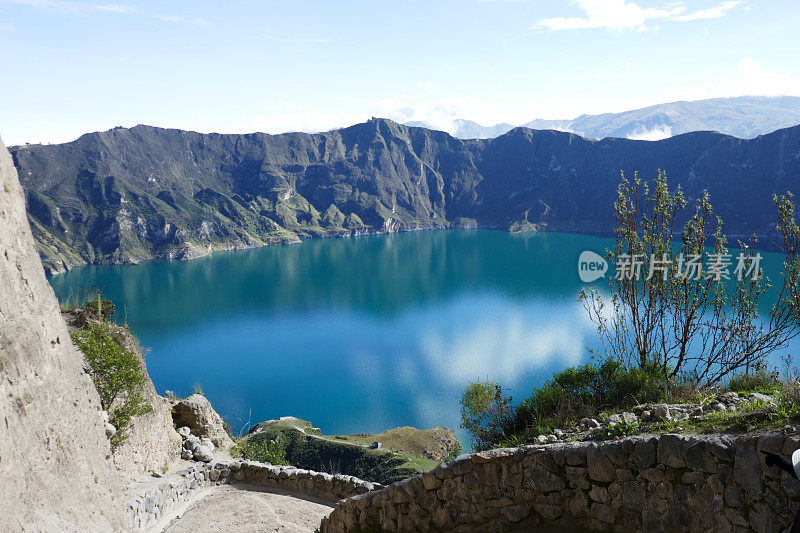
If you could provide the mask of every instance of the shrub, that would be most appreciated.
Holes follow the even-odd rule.
[[[667,378],[659,369],[651,367],[626,369],[620,362],[609,359],[599,365],[591,363],[569,368],[554,375],[552,379],[533,391],[532,395],[521,403],[517,410],[518,426],[533,428],[535,433],[543,433],[554,426],[562,425],[593,414],[602,409],[633,406],[637,404],[669,400],[682,386],[678,380]]]
[[[269,463],[275,465],[287,465],[285,444],[279,439],[272,440],[265,438],[254,438],[250,439],[244,438],[231,449],[231,455],[245,459]]]
[[[490,448],[505,437],[507,430],[513,423],[512,415],[513,411],[510,406],[511,398],[503,395],[501,387],[495,382],[487,381],[485,382],[472,382],[466,387],[461,399],[461,427],[472,435],[474,448],[480,450]]]
[[[456,459],[464,451],[460,443],[455,443],[455,444],[448,455],[444,460],[444,462],[450,462]]]
[[[88,366],[87,371],[91,377],[100,397],[102,408],[109,413],[109,421],[116,427],[117,433],[111,438],[111,446],[114,450],[127,439],[127,433],[132,417],[148,413],[153,409],[142,396],[142,389],[147,379],[139,358],[132,352],[125,349],[113,335],[110,325],[104,322],[90,322],[86,328],[72,332],[71,336],[74,343],[83,353]]]
[[[89,318],[105,321],[115,315],[116,309],[114,304],[111,300],[103,299],[101,294],[98,292],[95,297],[87,299],[83,306],[83,308]]]

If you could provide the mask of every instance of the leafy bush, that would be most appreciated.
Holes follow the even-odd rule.
[[[88,365],[87,371],[91,377],[100,397],[102,408],[109,413],[109,421],[116,427],[117,433],[111,438],[111,446],[114,450],[127,439],[127,430],[133,417],[148,413],[153,409],[142,396],[142,389],[147,379],[139,358],[132,352],[124,348],[112,333],[111,326],[104,322],[91,322],[83,329],[71,333],[72,340],[83,353]]]
[[[587,416],[594,415],[598,410],[611,408],[628,407],[636,404],[665,401],[671,398],[681,386],[678,380],[666,378],[663,372],[653,367],[626,369],[620,362],[609,359],[599,365],[591,363],[569,368],[554,375],[552,379],[533,391],[532,395],[521,403],[517,410],[518,424],[530,428],[542,428],[533,432],[543,434],[542,429],[565,424]]]
[[[456,443],[449,454],[444,460],[444,462],[450,462],[456,459],[464,451],[460,443]]]
[[[83,306],[83,308],[87,315],[91,318],[104,321],[109,319],[115,315],[116,309],[114,304],[111,300],[103,299],[101,294],[98,292],[94,297],[87,299]]]
[[[503,395],[501,387],[495,382],[488,381],[484,382],[472,382],[466,387],[461,399],[461,427],[472,434],[474,448],[480,450],[490,448],[506,437],[506,432],[513,424],[513,411],[510,406],[511,398]]]
[[[248,439],[244,438],[231,449],[231,455],[245,459],[269,463],[275,465],[288,465],[285,446],[280,439],[272,440],[264,438],[262,439]]]
[[[638,432],[640,424],[636,421],[624,419],[619,422],[609,424],[606,429],[606,438],[622,437],[632,435]]]
[[[563,428],[575,423],[583,417],[595,416],[604,409],[623,409],[637,404],[669,401],[683,391],[684,384],[677,378],[668,378],[661,368],[650,367],[626,369],[620,362],[609,359],[598,365],[591,363],[566,369],[556,374],[516,407],[510,406],[511,399],[503,395],[499,385],[493,382],[470,383],[462,395],[462,427],[472,434],[476,449],[485,449],[497,446],[514,446],[523,443],[525,439],[538,435],[551,433],[555,428]],[[629,434],[636,429],[629,424],[619,426],[611,436],[620,436]]]

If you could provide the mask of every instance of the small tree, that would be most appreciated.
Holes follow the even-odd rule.
[[[692,213],[680,231],[676,231],[677,220],[687,203],[680,187],[670,195],[665,172],[660,171],[651,186],[636,176],[631,183],[622,175],[615,204],[615,248],[607,251],[607,258],[618,266],[616,275],[609,279],[610,299],[596,290],[581,291],[579,299],[597,326],[605,357],[614,357],[628,368],[656,365],[666,377],[673,377],[680,373],[688,374],[695,383],[706,385],[717,383],[734,371],[757,367],[766,354],[787,344],[799,331],[800,311],[798,255],[798,231],[791,194],[774,198],[779,220],[776,228],[782,236],[781,246],[785,257],[782,283],[768,320],[758,320],[758,299],[769,290],[770,284],[760,267],[755,238],[748,244],[740,244],[734,279],[729,281],[725,272],[732,262],[722,230],[722,219],[715,217],[707,191],[697,200]],[[699,261],[707,247],[712,248],[707,266]],[[673,245],[673,238],[680,236],[680,246]]]
[[[481,450],[490,448],[505,436],[506,430],[512,415],[511,398],[503,395],[500,385],[492,381],[472,382],[466,387],[461,399],[461,427],[472,434],[474,449]]]

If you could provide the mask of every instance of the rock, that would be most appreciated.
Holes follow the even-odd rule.
[[[559,429],[555,429],[553,432],[553,433],[557,438],[561,439],[565,434],[563,430]]]
[[[610,415],[606,421],[609,425],[612,424],[616,424],[620,423],[623,419],[621,415],[617,414],[612,414],[614,415]]]
[[[683,440],[680,436],[672,434],[666,434],[661,436],[657,448],[657,455],[658,461],[668,466],[675,468],[682,468],[686,466],[683,447]]]
[[[186,426],[181,426],[177,431],[183,440],[184,439],[188,438],[190,436],[191,432],[190,428]]]
[[[554,443],[558,441],[558,439],[555,435],[551,434],[546,437],[548,443]]]
[[[502,512],[503,517],[510,522],[514,523],[522,520],[527,517],[530,513],[530,507],[526,505],[513,505],[504,508]]]
[[[735,392],[730,391],[719,395],[716,399],[720,402],[730,406],[735,404],[741,401],[738,394]]]
[[[667,421],[671,419],[670,408],[665,404],[659,404],[652,407],[650,411],[650,417],[652,421],[660,422]]]
[[[713,456],[708,451],[708,447],[704,441],[700,441],[691,445],[685,449],[684,454],[687,466],[692,469],[710,473],[715,473],[717,470],[717,464]]]
[[[591,418],[587,420],[586,425],[590,428],[600,428],[601,424],[595,419]]]
[[[193,457],[193,452],[190,450],[186,449],[182,449],[181,454],[181,459],[187,460],[191,460]]]
[[[213,460],[213,452],[207,446],[200,445],[195,448],[193,452],[193,458],[198,461],[209,463]]]
[[[201,442],[200,438],[194,435],[190,435],[183,443],[183,447],[188,450],[193,451],[199,446]]]
[[[757,452],[754,450],[745,446],[740,446],[736,451],[735,455],[734,470],[734,478],[737,484],[744,489],[750,492],[758,493],[762,493],[761,464]]]
[[[205,397],[199,394],[193,394],[188,398],[176,401],[172,407],[173,419],[178,426],[186,426],[190,428],[192,433],[202,438],[208,438],[219,448],[228,449],[233,445],[233,441],[228,435],[221,417],[215,412],[210,403]]]
[[[641,440],[637,442],[634,448],[634,463],[640,468],[652,466],[656,461],[657,456],[656,452],[657,438],[652,438],[648,440]]]
[[[200,445],[209,449],[212,453],[214,452],[216,447],[215,446],[213,442],[209,439],[201,439],[200,444]]]
[[[107,422],[105,425],[105,431],[106,437],[110,439],[111,438],[116,434],[117,430],[115,426],[110,423]]]
[[[773,406],[775,405],[775,399],[771,396],[756,392],[748,394],[748,399],[752,401],[757,401],[766,403]]]
[[[599,521],[604,522],[609,524],[613,523],[615,518],[615,514],[613,510],[608,506],[604,504],[596,502],[592,504],[591,509],[591,516]]]
[[[539,444],[544,444],[548,443],[548,441],[547,437],[543,435],[540,435],[536,437],[536,442]]]
[[[604,483],[610,482],[616,480],[616,468],[597,445],[592,445],[587,448],[587,464],[590,479]]]

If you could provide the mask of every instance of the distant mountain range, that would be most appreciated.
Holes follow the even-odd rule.
[[[482,227],[513,231],[544,230],[607,234],[613,226],[612,206],[621,171],[652,177],[660,167],[668,172],[672,185],[681,184],[690,200],[708,189],[728,234],[768,234],[774,219],[772,192],[800,191],[800,127],[792,127],[748,141],[712,132],[689,133],[654,143],[613,138],[596,141],[568,133],[518,128],[492,140],[459,140],[443,132],[404,126],[382,118],[323,134],[206,134],[145,126],[87,134],[68,144],[12,146],[11,152],[26,194],[29,219],[46,269],[53,273],[84,263],[129,263],[151,258],[191,258],[216,250],[295,242],[308,237],[339,236],[437,228]]]
[[[646,140],[657,140],[694,131],[715,131],[741,138],[748,139],[780,129],[800,124],[800,97],[738,97],[666,103],[630,111],[597,115],[583,115],[571,120],[548,120],[538,119],[521,125],[533,129],[548,129],[570,132],[593,139],[612,137]],[[485,127],[470,120],[456,119],[447,130],[455,137],[465,139],[480,139],[493,138],[508,132],[516,126],[505,123]],[[432,127],[428,122],[408,122],[407,125],[419,127]]]

